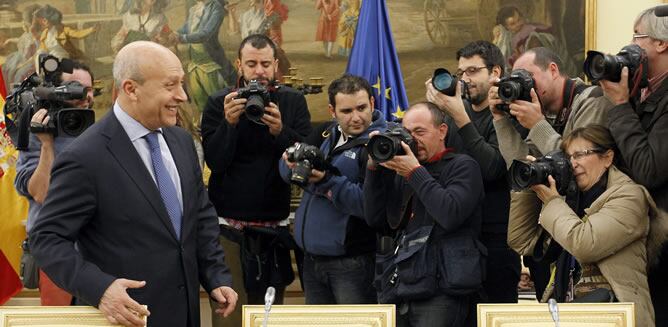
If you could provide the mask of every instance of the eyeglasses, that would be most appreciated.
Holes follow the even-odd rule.
[[[632,37],[633,42],[634,41],[638,39],[650,37],[648,34],[636,33],[634,33]]]
[[[463,70],[457,70],[456,74],[455,74],[457,78],[461,78],[465,72],[468,75],[466,76],[471,76],[476,74],[481,70],[489,67],[485,66],[480,66],[478,67],[474,66],[470,66],[472,67],[468,67]]]
[[[570,160],[574,160],[578,161],[589,155],[593,154],[597,154],[604,153],[606,150],[598,148],[594,148],[596,149],[589,149],[575,152],[570,155],[567,155],[567,158],[570,162]]]

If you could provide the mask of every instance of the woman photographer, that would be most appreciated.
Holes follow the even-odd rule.
[[[509,244],[521,254],[542,258],[553,263],[551,282],[543,295],[543,302],[552,297],[561,302],[634,302],[636,309],[636,325],[641,326],[654,326],[654,311],[650,299],[647,278],[648,251],[646,244],[650,229],[650,220],[656,217],[656,207],[647,190],[634,182],[615,166],[615,143],[608,130],[600,125],[591,125],[572,131],[562,142],[561,149],[570,161],[578,191],[563,199],[559,194],[552,176],[548,177],[549,187],[543,184],[531,186],[532,192],[524,192],[514,200],[521,202],[536,194],[544,204],[538,221],[528,216],[516,215],[509,224]],[[522,212],[521,203],[513,203],[515,214]]]

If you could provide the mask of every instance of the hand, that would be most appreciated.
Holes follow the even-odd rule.
[[[556,197],[560,196],[556,188],[556,182],[550,174],[548,177],[549,189],[546,185],[540,184],[534,185],[530,187],[537,195],[542,202],[546,203]]]
[[[489,107],[493,117],[493,120],[499,120],[506,117],[507,113],[503,111],[496,109],[496,105],[504,103],[505,102],[498,97],[498,86],[496,86],[500,79],[496,77],[491,76],[489,81],[491,86],[488,92],[488,101]]]
[[[408,177],[409,174],[416,168],[420,166],[420,164],[408,145],[402,141],[402,146],[407,155],[394,156],[391,160],[379,164],[386,168],[396,171],[396,173],[404,177]]]
[[[50,117],[46,109],[40,109],[32,116],[30,125],[35,127],[42,128],[50,121]],[[54,138],[53,134],[46,132],[41,133],[34,133],[38,139],[39,139],[43,146],[52,146],[53,144]]]
[[[471,121],[465,109],[461,94],[461,83],[457,82],[456,92],[454,96],[448,96],[440,92],[434,88],[431,82],[431,79],[428,79],[425,84],[427,90],[426,95],[427,100],[435,104],[443,111],[452,117],[458,127],[462,127]]]
[[[514,116],[521,125],[526,128],[529,129],[533,128],[538,122],[545,119],[544,115],[543,115],[540,102],[534,88],[532,88],[530,92],[531,96],[531,102],[520,100],[513,101],[509,106],[510,110],[510,114]]]
[[[146,285],[146,281],[139,281],[124,279],[116,279],[105,291],[99,303],[99,310],[103,312],[108,321],[112,324],[121,324],[125,326],[145,326],[146,323],[142,317],[150,315],[150,313],[146,308],[135,301],[126,293],[126,288],[140,288]]]
[[[215,309],[215,313],[223,316],[224,317],[228,317],[234,310],[236,306],[238,299],[238,294],[231,288],[226,286],[222,286],[213,290],[210,295],[218,304],[219,308]]]
[[[242,98],[237,99],[238,92],[230,92],[224,99],[224,112],[226,121],[232,126],[235,126],[239,122],[240,116],[244,111],[246,100],[248,99]]]
[[[605,95],[612,103],[616,105],[620,105],[628,102],[630,97],[629,93],[628,82],[628,67],[623,67],[621,74],[621,79],[619,83],[617,83],[605,80],[600,80],[600,85]]]
[[[290,161],[288,158],[287,151],[288,150],[284,151],[282,155],[282,159],[286,164],[288,168],[292,170],[296,164],[296,162]]]
[[[282,130],[283,124],[282,126],[281,114],[278,107],[275,103],[271,102],[270,101],[269,106],[265,107],[265,113],[260,120],[269,127],[269,132],[274,136],[278,136]]]
[[[324,171],[316,170],[317,169],[312,169],[309,177],[308,182],[314,184],[319,182],[322,181],[326,174]]]

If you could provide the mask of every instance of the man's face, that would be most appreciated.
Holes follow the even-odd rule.
[[[273,50],[269,45],[261,49],[254,48],[250,43],[244,45],[241,51],[241,57],[236,61],[239,72],[244,78],[246,82],[255,79],[266,85],[273,80],[278,67],[278,61],[274,56]]]
[[[447,126],[442,122],[438,127],[434,125],[433,118],[431,113],[426,106],[420,105],[420,106],[412,108],[406,112],[402,121],[402,125],[410,132],[417,145],[417,153],[414,153],[420,162],[425,162],[440,152],[445,148],[444,142],[447,131]]]
[[[359,135],[368,129],[372,122],[372,117],[374,101],[365,90],[360,90],[353,94],[336,93],[335,98],[335,108],[329,105],[329,110],[332,115],[337,121],[344,135],[349,136],[355,136]]]
[[[86,93],[86,98],[81,100],[72,100],[66,101],[67,104],[75,108],[85,108],[89,109],[92,108],[94,100],[91,75],[85,70],[81,69],[74,69],[72,74],[64,73],[62,75],[62,83],[70,81],[76,81],[82,84]]]
[[[506,18],[505,23],[505,27],[512,33],[516,33],[520,31],[524,25],[524,20],[522,16],[517,12],[515,12],[513,16]]]
[[[525,53],[516,60],[513,66],[513,70],[520,69],[524,69],[531,73],[535,83],[535,90],[539,98],[544,109],[556,114],[560,108],[552,108],[554,103],[556,103],[557,97],[562,95],[556,94],[559,87],[556,77],[549,69],[543,70],[534,63],[535,55],[534,53]]]
[[[145,80],[142,85],[134,81],[136,87],[135,91],[136,95],[137,119],[144,126],[149,129],[154,130],[161,127],[174,126],[177,120],[177,112],[180,105],[188,99],[183,88],[184,74],[181,64],[177,57],[173,55],[162,55],[149,64],[145,65],[141,68]]]
[[[497,72],[492,72],[485,64],[484,60],[478,55],[475,55],[469,58],[461,57],[460,56],[458,64],[458,71],[463,72],[462,78],[468,85],[470,95],[472,104],[479,105],[483,103],[487,100],[487,96],[490,86],[489,79],[491,74],[499,75]],[[468,74],[470,70],[472,73]]]
[[[634,27],[634,35],[638,35],[638,37],[633,37],[632,42],[642,48],[646,52],[649,64],[649,79],[659,74],[664,73],[661,71],[657,72],[653,71],[652,66],[659,66],[657,61],[662,60],[660,55],[666,51],[666,43],[660,40],[654,39],[648,36],[644,36],[647,30],[643,21],[642,20],[639,24]]]

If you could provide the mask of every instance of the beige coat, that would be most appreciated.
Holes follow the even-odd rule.
[[[547,203],[541,211],[539,221],[535,220],[536,199],[535,192],[518,192],[513,195],[508,234],[508,245],[522,255],[530,255],[540,235],[546,232],[581,263],[595,263],[611,285],[616,296],[620,302],[635,302],[636,326],[654,326],[654,311],[650,298],[647,277],[648,256],[646,243],[650,227],[650,219],[657,217],[657,209],[647,190],[640,185],[635,183],[626,175],[613,166],[609,170],[607,189],[585,211],[586,219],[580,219],[562,198],[555,198]]]

